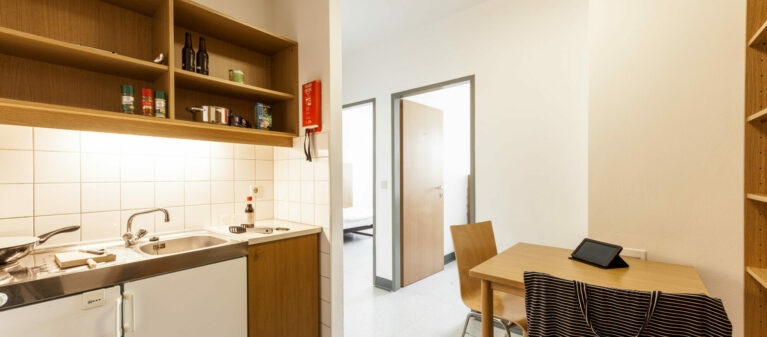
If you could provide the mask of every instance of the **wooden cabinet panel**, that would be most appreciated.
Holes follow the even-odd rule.
[[[248,256],[248,316],[250,337],[286,337],[290,336],[315,337],[319,335],[319,273],[318,234],[250,246]]]

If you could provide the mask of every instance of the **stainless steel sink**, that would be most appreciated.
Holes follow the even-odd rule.
[[[140,252],[151,255],[163,255],[186,252],[220,245],[228,242],[228,240],[205,234],[199,235],[187,236],[145,243],[137,247]]]

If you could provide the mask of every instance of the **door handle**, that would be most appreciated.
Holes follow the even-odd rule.
[[[444,185],[441,185],[436,188],[439,190],[440,197],[443,198],[444,196],[444,192],[445,190]]]
[[[123,301],[122,309],[123,307],[123,318],[122,327],[124,332],[131,332],[135,331],[134,304],[134,294],[130,293],[124,293],[122,303]]]

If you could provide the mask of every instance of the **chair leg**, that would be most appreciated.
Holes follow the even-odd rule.
[[[507,324],[507,322],[501,319],[498,319],[498,320],[504,328],[506,333],[506,335],[507,337],[511,337],[510,330],[512,326],[511,324]]]
[[[481,319],[481,314],[472,311],[467,314],[463,330],[461,337],[465,337],[466,331],[467,333],[467,328],[471,318],[477,318]]]

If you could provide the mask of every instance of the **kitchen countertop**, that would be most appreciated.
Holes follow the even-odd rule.
[[[291,238],[318,233],[322,231],[322,227],[318,226],[298,223],[280,220],[260,220],[255,222],[255,227],[278,227],[289,228],[288,232],[275,230],[272,234],[255,233],[253,229],[247,229],[246,233],[236,234],[229,232],[228,226],[215,226],[207,227],[206,230],[216,234],[223,235],[234,240],[247,241],[248,245],[252,245]]]

